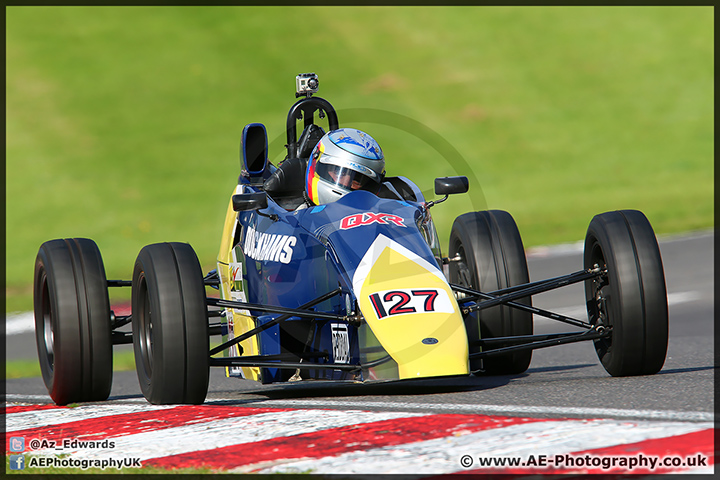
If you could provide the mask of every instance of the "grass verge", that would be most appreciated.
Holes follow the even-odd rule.
[[[8,311],[28,311],[34,258],[41,243],[52,238],[85,237],[94,239],[101,249],[109,278],[130,278],[135,257],[144,244],[180,240],[194,245],[204,269],[214,266],[225,209],[240,170],[237,153],[240,133],[246,123],[261,122],[269,128],[271,161],[283,159],[285,116],[294,99],[294,75],[311,70],[320,75],[320,93],[339,110],[340,126],[359,126],[376,137],[386,154],[388,175],[407,175],[423,189],[431,190],[434,176],[473,174],[476,179],[468,195],[454,197],[432,212],[444,246],[456,214],[487,207],[508,210],[516,219],[526,246],[580,241],[593,215],[622,207],[643,210],[659,234],[711,228],[714,214],[714,9],[707,7],[35,7],[10,6],[6,13],[6,71],[7,281]],[[346,125],[343,110],[381,110],[411,118],[442,138],[466,160],[466,165],[452,164],[427,142],[429,136],[383,124],[369,114]],[[298,32],[298,23],[310,18],[322,27]]]
[[[37,360],[10,360],[6,361],[5,376],[6,379],[13,379],[33,377],[37,377],[41,376],[40,366]],[[113,371],[129,371],[135,369],[134,354],[131,350],[126,352],[114,352],[113,357]]]

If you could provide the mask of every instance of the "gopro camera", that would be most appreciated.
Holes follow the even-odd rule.
[[[304,95],[308,97],[317,92],[319,87],[319,83],[318,76],[314,73],[304,73],[296,76],[296,98]]]

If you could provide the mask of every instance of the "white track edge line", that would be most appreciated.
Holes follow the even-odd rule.
[[[623,409],[580,407],[563,407],[541,406],[466,404],[416,403],[403,402],[397,403],[362,401],[342,401],[330,400],[322,401],[289,399],[291,400],[275,400],[259,401],[257,404],[279,406],[284,405],[304,407],[340,407],[356,409],[361,408],[370,408],[414,410],[421,409],[444,413],[456,411],[487,414],[553,415],[568,416],[574,415],[578,416],[600,418],[627,418],[657,420],[670,420],[700,422],[713,422],[715,413],[709,412],[688,412],[678,411]]]

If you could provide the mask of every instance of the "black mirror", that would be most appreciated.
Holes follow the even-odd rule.
[[[445,195],[465,193],[469,190],[469,183],[467,177],[463,176],[456,176],[454,177],[444,177],[436,178],[434,183],[435,193],[437,195]]]
[[[259,123],[253,123],[245,126],[242,132],[241,145],[241,160],[243,168],[250,176],[262,175],[267,165],[268,155],[268,143],[266,130],[264,125]]]
[[[237,212],[266,208],[268,206],[267,195],[265,192],[256,192],[252,193],[235,194],[232,197],[233,210]]]

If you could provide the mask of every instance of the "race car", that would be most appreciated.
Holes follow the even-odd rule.
[[[201,404],[207,397],[210,367],[223,367],[227,374],[268,384],[315,380],[365,382],[476,375],[516,375],[528,370],[533,349],[591,340],[602,364],[611,376],[649,375],[663,367],[668,343],[668,305],[662,260],[654,232],[644,213],[632,209],[602,213],[592,218],[586,234],[582,270],[531,284],[522,240],[512,215],[502,210],[473,211],[455,218],[445,256],[430,211],[450,196],[468,192],[468,179],[461,176],[436,178],[434,184],[435,199],[426,199],[420,188],[407,177],[380,175],[375,189],[359,188],[322,202],[313,183],[316,153],[324,138],[343,139],[337,113],[328,101],[317,96],[318,78],[313,73],[296,76],[296,99],[287,116],[287,157],[276,166],[269,162],[266,126],[252,122],[241,131],[241,173],[230,196],[216,269],[205,274],[191,245],[174,242],[147,245],[137,255],[131,280],[107,280],[100,250],[94,241],[82,238],[49,240],[40,247],[34,271],[34,308],[37,344],[43,380],[56,404],[107,400],[112,386],[112,345],[133,343],[139,385],[146,400],[154,404]],[[532,306],[532,295],[584,281],[587,318],[580,320]],[[131,287],[131,315],[116,315],[110,308],[108,288]],[[576,327],[567,333],[533,334],[533,314]],[[315,120],[316,111],[320,119],[327,118],[327,132]],[[304,122],[298,137],[298,122]]]

